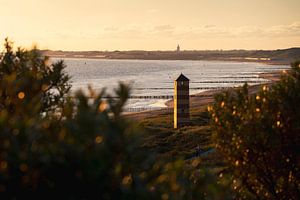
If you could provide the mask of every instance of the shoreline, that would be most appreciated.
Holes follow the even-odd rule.
[[[131,57],[125,58],[117,58],[97,57],[90,57],[62,56],[50,56],[52,55],[48,56],[51,58],[58,59],[81,59],[100,60],[128,60],[137,61],[141,60],[148,61],[203,61],[222,62],[228,62],[247,63],[256,63],[270,65],[291,65],[289,64],[293,61],[283,60],[259,60],[239,59],[225,59],[227,58],[221,59],[176,59],[178,58],[172,59],[161,59],[141,58],[129,58]]]
[[[197,61],[195,60],[204,61],[221,61],[244,62],[255,62],[273,65],[288,65],[295,60],[299,60],[300,48],[298,47],[293,47],[289,48],[281,49],[266,50],[260,49],[252,50],[238,49],[224,50],[220,49],[210,50],[165,50],[112,50],[108,51],[98,50],[67,51],[59,50],[39,50],[44,55],[50,57],[54,57],[62,59],[64,58],[93,59],[129,60],[184,60]]]
[[[166,115],[173,114],[173,100],[169,100],[164,104],[168,107],[155,110],[149,110],[137,112],[129,113],[125,113],[124,116],[132,120],[137,120],[139,121],[145,119],[162,116]],[[226,90],[222,89],[224,90],[210,90],[198,93],[190,97],[190,110],[199,109],[200,109],[207,106],[214,101],[214,95],[218,93],[224,92]],[[249,94],[253,94],[257,92],[261,87],[263,85],[271,85],[280,80],[281,75],[282,71],[277,71],[273,72],[263,73],[259,74],[259,77],[262,78],[269,80],[271,82],[259,84],[249,86]],[[237,89],[233,87],[233,88],[229,89],[232,90]],[[205,97],[202,96],[205,95]]]

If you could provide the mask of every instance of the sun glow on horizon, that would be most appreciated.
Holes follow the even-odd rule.
[[[28,47],[35,43],[42,49],[63,50],[174,50],[179,42],[183,50],[228,49],[274,49],[300,46],[300,14],[298,10],[300,6],[300,0],[267,0],[263,1],[257,0],[248,1],[236,0],[191,0],[187,2],[166,0],[162,1],[156,0],[149,1],[145,0],[89,0],[85,1],[75,0],[42,0],[26,0],[22,1],[12,0],[0,0],[0,41],[7,37],[16,42],[16,46],[24,46]]]

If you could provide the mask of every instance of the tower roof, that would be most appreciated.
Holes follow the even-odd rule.
[[[189,79],[181,73],[180,76],[175,80],[178,81],[189,81]]]

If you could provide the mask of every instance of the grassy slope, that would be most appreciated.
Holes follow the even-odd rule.
[[[164,159],[173,160],[178,158],[189,159],[195,155],[197,146],[204,150],[212,148],[211,131],[209,124],[209,118],[208,114],[206,110],[206,106],[201,107],[196,109],[191,109],[191,125],[178,129],[173,129],[173,115],[170,113],[165,113],[167,114],[144,119],[140,121],[140,125],[146,129],[146,131],[142,147],[146,149],[150,153],[157,153],[159,157]],[[219,161],[221,160],[217,153],[212,153],[208,155],[201,158],[203,162],[203,166],[216,167],[223,164]]]

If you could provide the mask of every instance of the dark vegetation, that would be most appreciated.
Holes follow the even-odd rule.
[[[298,199],[300,196],[300,134],[300,62],[296,62],[291,65],[292,68],[289,74],[282,76],[280,81],[272,87],[263,86],[257,94],[250,96],[246,85],[237,92],[227,92],[216,96],[214,105],[209,108],[212,120],[213,138],[216,147],[218,151],[223,157],[228,170],[226,173],[232,174],[233,182],[233,187],[242,198],[271,199]]]
[[[0,199],[32,198],[47,199],[184,199],[299,199],[299,180],[300,84],[300,73],[299,62],[294,63],[290,72],[271,88],[265,86],[256,94],[249,94],[246,85],[236,92],[232,90],[216,96],[215,101],[208,110],[203,107],[191,110],[191,124],[175,131],[172,126],[172,115],[167,114],[142,120],[138,123],[132,122],[122,115],[122,110],[130,91],[125,85],[120,84],[115,91],[117,98],[111,98],[106,102],[101,98],[106,94],[104,90],[98,94],[90,89],[92,100],[79,91],[71,97],[69,93],[69,77],[64,73],[64,62],[51,63],[35,49],[29,51],[21,49],[13,51],[12,44],[6,41],[0,64]]]
[[[173,129],[173,115],[171,114],[161,115],[141,120],[140,124],[146,131],[143,138],[143,143],[142,147],[148,151],[152,151],[156,153],[160,157],[166,160],[170,159],[173,160],[177,158],[181,158],[185,160],[190,160],[194,158],[197,158],[200,152],[205,152],[213,148],[213,142],[211,139],[211,130],[209,122],[210,120],[206,107],[191,110],[191,121],[190,125],[177,130]],[[218,154],[214,153],[207,154],[209,155],[201,157],[201,165],[212,168],[217,168],[223,166],[221,161],[219,163]]]

